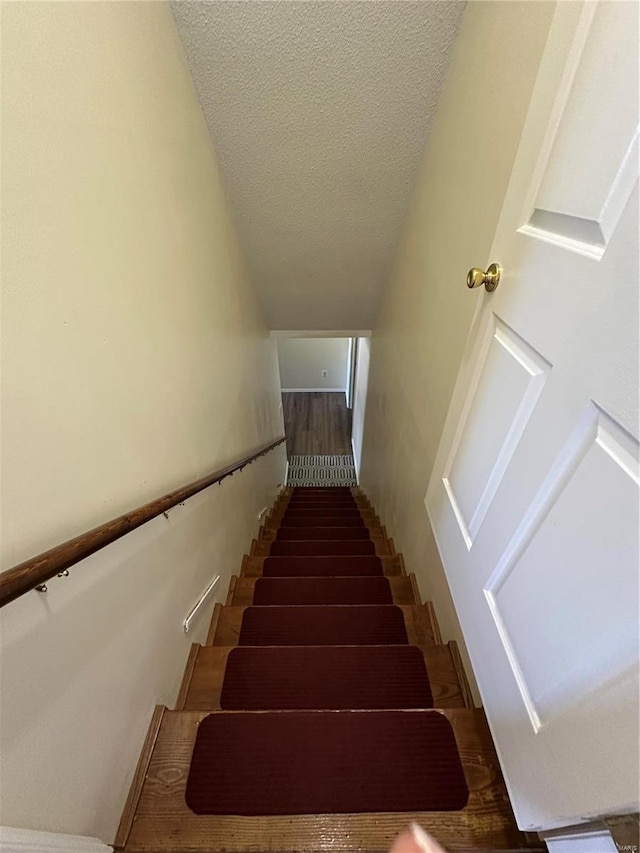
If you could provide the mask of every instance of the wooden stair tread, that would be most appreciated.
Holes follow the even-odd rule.
[[[237,646],[243,617],[246,606],[231,605],[216,606],[209,638],[206,645]],[[409,644],[414,645],[434,645],[434,640],[433,630],[429,612],[425,605],[396,605],[402,610]]]
[[[374,510],[369,507],[362,504],[334,504],[327,502],[323,504],[319,503],[303,502],[294,504],[290,503],[285,505],[278,506],[274,506],[270,514],[270,518],[277,518],[287,515],[293,515],[310,516],[317,515],[322,516],[326,515],[331,516],[345,514],[357,517],[368,517],[373,518],[377,517]]]
[[[407,605],[420,603],[416,600],[412,578],[405,576],[365,578],[367,581],[382,582],[386,581],[390,587],[393,603]],[[238,606],[248,606],[253,604],[255,587],[260,578],[241,576],[236,578],[230,589],[227,604]],[[300,578],[303,582],[308,581],[326,583],[332,580],[327,578]],[[293,578],[270,578],[263,581],[283,581],[287,582],[297,580]],[[342,581],[351,582],[353,578],[335,578],[338,583]]]
[[[241,575],[248,578],[257,578],[262,576],[264,561],[269,555],[252,556],[246,555],[243,561]],[[383,574],[388,577],[399,576],[403,574],[402,564],[397,556],[386,556],[380,558],[382,564]],[[315,559],[311,557],[298,556],[300,557],[285,557],[279,558],[285,560],[297,560],[301,561]],[[329,561],[331,560],[331,556],[325,556],[318,559]],[[349,559],[347,556],[340,559]]]
[[[142,784],[132,794],[134,804],[127,812],[134,817],[120,832],[118,840],[126,851],[170,851],[174,853],[223,850],[229,853],[264,853],[270,851],[309,853],[316,851],[372,852],[388,853],[395,836],[413,819],[422,824],[452,853],[470,853],[480,851],[544,850],[541,844],[531,844],[516,827],[484,715],[481,710],[452,709],[441,712],[452,724],[470,792],[469,803],[464,809],[454,812],[348,814],[257,817],[195,815],[185,804],[185,791],[191,756],[199,722],[209,713],[205,711],[163,711],[152,754],[144,759],[144,772],[137,774]]]
[[[396,835],[414,819],[425,826],[450,853],[503,853],[528,850],[544,851],[544,844],[517,830],[484,713],[471,707],[473,703],[457,645],[442,644],[432,603],[418,604],[419,595],[414,575],[407,576],[402,559],[365,495],[356,487],[330,490],[287,487],[281,492],[243,563],[240,577],[233,576],[227,606],[216,603],[206,646],[192,645],[175,711],[156,708],[116,839],[116,849],[152,853],[193,853],[210,850],[231,853],[329,853],[388,853]],[[451,722],[471,794],[467,807],[459,811],[442,812],[263,816],[255,817],[195,815],[185,803],[185,790],[198,724],[207,714],[262,713],[266,711],[220,711],[220,700],[229,653],[238,647],[242,620],[283,521],[309,515],[309,526],[295,522],[296,533],[310,538],[287,538],[293,527],[288,526],[283,552],[298,563],[321,552],[324,560],[334,555],[349,559],[345,554],[368,553],[380,557],[383,574],[392,589],[395,605],[380,605],[381,614],[361,615],[361,623],[351,623],[351,614],[337,613],[327,619],[323,612],[315,617],[320,633],[308,630],[312,616],[302,619],[300,612],[313,605],[289,606],[290,613],[278,613],[273,605],[253,609],[242,640],[259,643],[277,638],[282,644],[314,640],[326,644],[329,626],[347,642],[401,642],[403,620],[409,645],[419,647],[428,673],[435,713],[441,713]],[[255,657],[229,673],[226,696],[234,704],[262,704],[272,696],[288,705],[289,684],[276,673],[282,670],[281,659]],[[363,667],[357,658],[315,660],[291,656],[290,663],[296,684],[302,684],[310,671],[319,672],[325,684],[334,667],[352,685],[352,675]],[[354,692],[347,701],[394,702],[398,694],[389,692],[396,678],[407,676],[407,684],[422,684],[421,669],[409,655],[394,668],[379,658],[388,693]],[[362,519],[365,539],[331,538],[332,524],[313,527],[314,512],[325,519],[342,511]],[[252,682],[262,664],[267,668],[262,679],[266,691],[245,699],[243,684]],[[401,699],[408,705],[426,702],[429,697],[407,688]],[[309,690],[307,701],[332,700],[330,693]],[[363,605],[325,605],[355,612]],[[280,681],[280,693],[270,693]]]
[[[334,526],[350,525],[354,523],[359,523],[371,528],[380,527],[380,520],[374,512],[369,510],[357,512],[353,511],[345,512],[340,508],[334,511],[322,510],[290,510],[270,514],[267,518],[266,526],[272,528],[282,525],[290,526],[292,522],[297,525],[313,527],[316,519],[323,525],[332,526],[331,520]]]
[[[200,646],[194,643],[195,659],[185,674],[185,681],[180,692],[180,702],[176,706],[178,710],[220,710],[220,697],[228,655],[236,646]],[[436,708],[465,708],[464,694],[459,681],[449,645],[427,645],[419,647],[423,655]]]
[[[358,530],[358,537],[362,529],[367,533],[363,538],[368,538],[375,542],[376,540],[387,541],[386,533],[384,527],[365,526],[364,528],[326,527],[315,527],[311,525],[307,527],[284,528],[287,532],[295,530],[296,537],[304,540],[323,539],[331,539],[330,531],[336,532],[335,538],[342,538],[339,531],[347,530],[351,533]],[[265,526],[261,533],[260,539],[264,541],[274,541],[281,527],[271,527]]]
[[[271,547],[275,542],[274,536],[257,540],[253,540],[251,548],[251,556],[270,556],[272,548]],[[381,557],[390,557],[395,555],[387,538],[378,538],[371,540],[373,544],[373,553]],[[324,539],[321,548],[330,547]],[[304,543],[304,540],[298,540],[298,544]],[[312,544],[307,541],[307,545]]]

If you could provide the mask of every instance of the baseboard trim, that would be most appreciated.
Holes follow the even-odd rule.
[[[343,393],[346,395],[346,389],[343,387],[325,387],[323,388],[281,388],[281,393],[315,393],[320,392]]]
[[[95,838],[53,833],[0,826],[0,840],[4,853],[51,853],[56,850],[62,853],[110,853],[114,849]]]
[[[167,709],[164,705],[157,705],[154,710],[149,727],[142,748],[137,766],[133,776],[129,792],[114,842],[113,846],[117,851],[125,847],[132,827],[135,814],[150,761],[161,726],[164,713]]]

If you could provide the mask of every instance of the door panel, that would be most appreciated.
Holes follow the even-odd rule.
[[[610,95],[629,91],[637,74],[637,29],[633,28],[632,13],[628,15],[630,27],[620,27],[620,13],[612,2],[601,2],[586,9],[561,81],[538,164],[534,172],[528,205],[532,211],[522,232],[595,258],[601,258],[638,176],[638,137],[637,110],[621,108],[620,98]]]
[[[551,366],[519,336],[496,316],[491,314],[491,324],[475,387],[470,391],[467,409],[462,418],[463,427],[459,440],[455,441],[450,463],[444,473],[444,482],[467,547],[471,547],[542,390]]]
[[[637,583],[632,582],[637,569],[637,535],[638,443],[595,406],[590,406],[550,473],[520,527],[485,586],[485,594],[535,732],[588,696],[628,672],[638,660],[637,612],[638,608]],[[579,574],[565,571],[565,563],[579,560]],[[568,624],[568,614],[580,615]],[[604,570],[607,582],[601,583]]]
[[[425,501],[521,829],[547,829],[638,808],[638,512],[638,257],[637,132],[637,4],[624,2],[558,3],[492,248],[488,261],[503,265],[502,281],[494,294],[469,292],[479,303]]]

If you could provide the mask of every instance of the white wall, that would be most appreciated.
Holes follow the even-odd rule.
[[[553,10],[553,2],[481,2],[468,3],[438,112],[425,155],[393,271],[383,298],[378,324],[373,334],[366,424],[360,481],[407,560],[407,569],[416,573],[422,595],[435,603],[444,638],[463,639],[424,506],[424,498],[478,294],[468,290],[465,283],[467,269],[491,262],[488,255]],[[489,45],[500,45],[497,51],[486,53]]]
[[[371,342],[369,338],[358,338],[357,343],[357,357],[354,388],[354,399],[352,421],[352,444],[355,464],[357,475],[360,470],[364,433],[370,357],[370,348]]]
[[[3,119],[2,490],[2,565],[3,569],[236,459],[283,433],[276,352],[263,323],[225,205],[216,159],[166,3],[55,3],[2,4]],[[285,452],[281,449],[73,567],[70,578],[50,581],[48,594],[30,593],[2,609],[1,824],[112,840],[154,704],[173,704],[190,643],[204,638],[211,605],[187,638],[180,623],[215,573],[222,574],[221,596],[257,528],[258,510],[271,502],[284,474]]]
[[[349,338],[299,338],[279,338],[277,342],[281,384],[282,390],[321,390],[344,391],[347,385],[348,369]],[[321,376],[323,368],[329,372],[326,377]]]

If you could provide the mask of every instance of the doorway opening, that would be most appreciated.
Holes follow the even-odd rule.
[[[289,465],[288,483],[298,485],[357,485],[362,443],[368,372],[369,341],[367,337],[348,336],[338,333],[314,337],[282,332],[277,335],[283,413]]]

